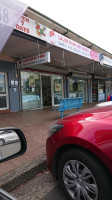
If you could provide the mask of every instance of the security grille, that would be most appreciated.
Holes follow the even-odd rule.
[[[7,103],[6,96],[0,96],[0,108],[6,108],[7,107]]]

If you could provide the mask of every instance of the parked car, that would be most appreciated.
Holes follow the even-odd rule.
[[[112,106],[106,106],[104,107],[97,107],[90,109],[85,110],[75,114],[73,114],[57,121],[50,129],[49,134],[50,135],[46,142],[46,148],[48,167],[52,174],[57,177],[69,200],[112,200],[112,138]]]
[[[24,154],[27,148],[27,143],[25,137],[23,133],[20,129],[12,128],[0,128],[0,163],[4,162],[11,159],[21,155]],[[17,200],[16,198],[11,195],[0,188],[0,199],[7,200]]]
[[[106,101],[108,102],[104,102],[96,104],[96,107],[100,107],[112,105],[112,101]]]

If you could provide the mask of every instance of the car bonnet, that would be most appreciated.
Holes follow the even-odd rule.
[[[105,107],[97,107],[81,111],[76,113],[63,118],[64,119],[59,120],[58,123],[63,123],[67,121],[71,121],[78,120],[76,121],[83,120],[89,121],[92,120],[96,120],[105,118],[111,115],[112,115],[112,106],[107,106]]]

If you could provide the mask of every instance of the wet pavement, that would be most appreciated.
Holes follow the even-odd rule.
[[[36,159],[46,153],[45,152],[46,147],[45,147],[47,136],[48,138],[48,131],[51,125],[57,120],[61,118],[61,113],[56,111],[51,111],[51,108],[47,108],[43,109],[33,110],[19,112],[11,113],[6,113],[0,114],[0,127],[15,127],[20,129],[24,132],[27,142],[27,150],[25,154],[21,156],[0,164],[0,176],[1,176],[11,171]],[[90,103],[86,104],[86,102],[80,110],[88,109],[95,106],[96,103]],[[64,116],[71,114],[76,112],[76,109],[71,109],[73,110],[68,110],[64,112]]]

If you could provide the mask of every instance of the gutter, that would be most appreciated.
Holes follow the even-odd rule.
[[[1,188],[6,191],[9,192],[13,190],[22,184],[23,184],[28,181],[34,177],[38,174],[44,172],[42,171],[47,170],[47,166],[46,155],[42,155],[42,156],[31,161],[30,162],[23,165],[7,173],[0,177],[0,188]]]

